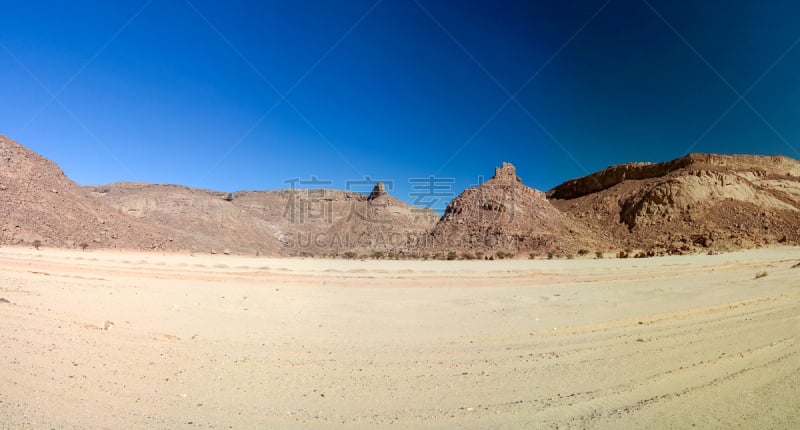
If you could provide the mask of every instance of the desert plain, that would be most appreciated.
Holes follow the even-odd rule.
[[[670,256],[650,259],[499,260],[491,261],[407,261],[268,258],[220,255],[1,247],[0,262],[0,427],[17,429],[232,428],[752,428],[792,429],[800,427],[800,268],[800,248],[775,247],[713,255]]]

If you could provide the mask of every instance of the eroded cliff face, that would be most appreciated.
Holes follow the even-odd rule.
[[[691,155],[665,163],[633,163],[611,166],[601,171],[579,178],[570,180],[554,188],[547,193],[549,197],[557,199],[571,199],[598,192],[612,187],[626,180],[638,180],[661,177],[672,171],[691,164]]]
[[[595,231],[610,232],[609,242],[618,241],[622,246],[646,249],[657,249],[661,252],[690,252],[696,247],[743,248],[778,242],[785,243],[800,243],[800,162],[789,158],[736,155],[692,154],[670,162],[655,164],[635,164],[615,166],[598,173],[570,181],[555,188],[547,193],[554,205]]]
[[[549,198],[558,199],[572,199],[604,190],[610,188],[627,180],[640,180],[663,177],[674,171],[688,169],[696,171],[735,171],[745,175],[787,175],[800,176],[800,172],[797,161],[787,157],[779,156],[766,157],[762,156],[737,155],[697,154],[690,154],[683,157],[666,162],[658,163],[633,163],[611,166],[603,170],[583,177],[569,180],[547,192]]]

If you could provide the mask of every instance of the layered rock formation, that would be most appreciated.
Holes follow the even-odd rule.
[[[653,164],[636,163],[611,167],[600,172],[567,182],[547,192],[553,204],[594,231],[606,233],[606,242],[618,242],[620,246],[649,250],[653,253],[677,253],[698,251],[700,247],[724,250],[751,247],[774,243],[799,243],[800,237],[800,162],[786,157],[773,157],[734,155],[691,154],[669,162]]]

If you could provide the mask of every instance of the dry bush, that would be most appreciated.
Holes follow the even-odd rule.
[[[761,272],[757,272],[755,276],[755,279],[757,279],[765,277],[769,274],[768,273],[767,271],[759,271]]]

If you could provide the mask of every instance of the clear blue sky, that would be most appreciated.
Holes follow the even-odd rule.
[[[332,180],[334,188],[344,188],[346,180],[393,179],[395,196],[412,202],[409,178],[433,176],[455,179],[451,191],[456,194],[505,160],[515,163],[525,183],[544,191],[569,178],[628,161],[664,161],[692,152],[779,154],[800,158],[800,38],[800,7],[794,1],[536,0],[523,1],[339,0],[222,2],[194,0],[0,2],[0,131],[58,163],[80,185],[126,180],[180,184],[226,191],[282,188],[289,178]]]

